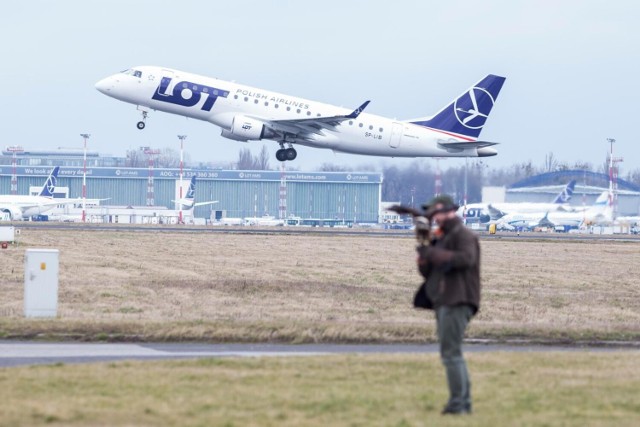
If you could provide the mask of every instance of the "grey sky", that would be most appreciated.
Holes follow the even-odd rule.
[[[179,148],[178,134],[188,134],[185,146],[192,159],[221,162],[234,162],[240,148],[251,147],[256,154],[265,143],[273,155],[278,145],[272,141],[243,143],[222,139],[219,128],[207,123],[162,113],[152,113],[143,132],[134,127],[139,118],[135,106],[111,99],[95,90],[94,85],[101,78],[136,65],[159,65],[211,76],[346,107],[355,107],[368,98],[372,100],[367,112],[403,119],[431,115],[489,72],[508,77],[481,139],[501,142],[498,156],[486,160],[493,167],[529,160],[541,165],[547,152],[553,151],[557,158],[570,162],[585,161],[598,165],[604,162],[607,137],[617,138],[616,154],[624,157],[623,172],[637,168],[640,146],[634,126],[638,123],[637,100],[640,95],[638,77],[640,54],[640,1],[387,1],[168,1],[23,1],[5,2],[0,30],[3,88],[0,106],[2,146],[18,144],[30,149],[82,146],[81,132],[91,133],[90,149],[122,156],[127,148],[142,146]],[[391,164],[408,165],[410,160],[354,156],[300,146],[298,159],[290,165],[312,171],[325,161],[351,166]],[[458,164],[461,160],[447,160],[446,165]]]

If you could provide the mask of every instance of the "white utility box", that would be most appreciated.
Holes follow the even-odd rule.
[[[57,317],[58,290],[59,260],[59,251],[56,249],[27,249],[25,255],[25,264],[24,311],[25,317]]]
[[[15,228],[12,226],[0,226],[0,242],[4,242],[11,243],[15,241]]]

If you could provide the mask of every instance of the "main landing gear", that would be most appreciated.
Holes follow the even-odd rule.
[[[290,144],[290,147],[285,149],[283,144],[281,144],[281,148],[280,149],[276,151],[276,159],[281,162],[286,161],[290,161],[294,160],[297,156],[297,152]]]
[[[140,130],[144,129],[146,125],[145,123],[147,116],[147,111],[142,111],[142,120],[138,122],[136,126]]]

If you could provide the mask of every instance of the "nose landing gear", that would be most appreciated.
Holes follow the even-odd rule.
[[[145,122],[148,114],[147,111],[142,111],[142,120],[138,122],[136,126],[140,130],[144,129],[146,125]]]

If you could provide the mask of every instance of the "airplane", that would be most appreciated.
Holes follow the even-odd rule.
[[[577,180],[571,180],[559,194],[554,199],[551,203],[532,203],[526,202],[504,203],[491,203],[487,205],[487,209],[490,213],[491,219],[497,219],[509,213],[527,213],[545,211],[571,211],[573,209],[566,206],[573,194]]]
[[[185,197],[177,200],[171,200],[175,203],[183,206],[183,209],[188,210],[192,209],[195,207],[209,205],[213,204],[218,203],[218,201],[196,202],[195,201],[196,176],[194,175],[191,179],[190,184]]]
[[[54,199],[53,196],[59,170],[59,166],[55,166],[50,173],[38,195],[34,196],[28,195],[0,195],[0,212],[9,220],[18,220],[27,219],[33,216],[41,214],[61,204],[66,202],[62,199]]]
[[[282,219],[278,219],[272,216],[267,215],[260,217],[248,217],[244,218],[244,225],[251,226],[283,226],[285,221]]]
[[[575,187],[576,181],[572,179],[554,199],[551,203],[520,202],[508,203],[475,203],[460,207],[457,212],[458,216],[466,219],[468,223],[473,222],[488,223],[493,220],[495,221],[509,213],[537,213],[545,211],[569,211],[575,209],[566,206],[573,194]]]
[[[144,129],[149,111],[155,110],[206,121],[221,127],[221,136],[237,141],[274,140],[281,146],[276,152],[277,161],[292,161],[298,156],[294,144],[348,153],[392,157],[484,157],[496,155],[495,142],[477,140],[506,78],[489,74],[452,101],[433,116],[402,121],[363,112],[370,101],[363,102],[357,109],[352,110],[217,79],[157,66],[138,66],[104,78],[95,84],[96,90],[118,100],[136,105],[143,118],[137,124],[137,129]]]
[[[591,224],[597,222],[608,222],[612,220],[612,212],[609,200],[609,192],[604,190],[592,206],[585,210],[572,212],[550,211],[534,213],[517,213],[507,214],[495,222],[498,229],[514,230],[518,228],[531,229],[537,227],[556,227],[577,228],[584,224]]]

